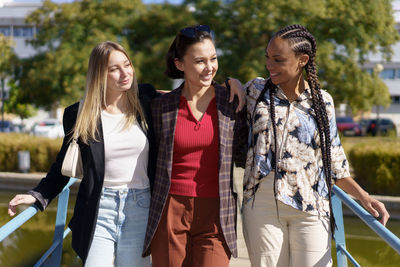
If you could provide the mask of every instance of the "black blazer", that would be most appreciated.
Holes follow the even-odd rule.
[[[69,223],[69,227],[72,231],[72,247],[85,263],[93,236],[97,219],[98,210],[100,197],[103,185],[105,167],[104,160],[104,147],[101,120],[99,120],[98,125],[99,133],[97,137],[98,141],[89,141],[88,145],[84,144],[78,140],[80,147],[84,170],[84,174],[81,182],[76,200],[73,217]],[[70,178],[62,175],[61,170],[62,163],[68,146],[71,135],[70,133],[76,121],[79,104],[78,102],[64,109],[63,123],[65,135],[61,149],[57,156],[56,160],[52,165],[48,173],[30,193],[37,199],[36,204],[42,212],[52,199],[57,196],[68,182]],[[149,151],[148,174],[152,189],[154,182],[154,176],[156,153],[150,108],[151,100],[158,95],[152,85],[148,84],[139,84],[139,97],[148,125],[147,137],[149,141]]]

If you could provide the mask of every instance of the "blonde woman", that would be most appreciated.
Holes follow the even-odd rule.
[[[69,224],[72,234],[72,246],[86,266],[151,266],[150,257],[141,258],[150,202],[150,186],[153,180],[153,147],[149,105],[152,98],[156,96],[156,92],[151,85],[137,85],[134,68],[125,50],[118,44],[108,41],[96,46],[92,51],[89,62],[86,85],[86,90],[81,112],[77,118],[79,102],[65,108],[63,120],[65,135],[61,150],[46,177],[29,193],[15,196],[10,202],[8,212],[11,216],[15,215],[17,205],[35,203],[41,210],[45,209],[53,198],[58,195],[70,179],[61,174],[61,166],[73,132],[78,134],[84,169],[84,175],[80,185],[73,216]]]

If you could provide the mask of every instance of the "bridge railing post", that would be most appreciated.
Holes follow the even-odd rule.
[[[347,258],[345,254],[342,249],[343,247],[345,250],[346,246],[343,217],[342,207],[342,203],[340,199],[333,193],[332,194],[332,207],[335,220],[337,228],[334,235],[337,259],[337,266],[340,267],[347,267]]]
[[[69,185],[65,187],[63,191],[59,194],[58,199],[58,203],[56,219],[55,228],[52,245],[48,251],[44,254],[34,266],[35,267],[39,266],[52,267],[57,266],[61,266],[62,250],[64,235],[64,230],[66,222],[67,213],[68,207],[69,194],[70,192]],[[75,181],[72,181],[71,184]]]

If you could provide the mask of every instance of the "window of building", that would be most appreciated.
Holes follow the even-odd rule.
[[[391,96],[392,102],[392,104],[400,104],[400,96]]]
[[[5,36],[10,36],[11,32],[11,31],[9,26],[0,26],[0,33],[4,35]]]
[[[14,37],[33,37],[33,28],[28,26],[15,26],[13,30],[13,33]]]
[[[389,69],[385,69],[380,73],[380,77],[383,79],[394,79],[395,77],[395,69],[391,68],[387,68]]]

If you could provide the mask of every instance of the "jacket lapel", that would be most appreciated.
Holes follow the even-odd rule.
[[[227,144],[231,139],[226,137],[232,135],[230,126],[231,116],[231,110],[229,107],[230,103],[228,103],[228,97],[226,93],[226,89],[214,83],[217,108],[218,112],[219,137],[220,149],[219,148],[220,159],[221,161],[224,150]]]
[[[171,92],[169,98],[165,101],[162,112],[162,130],[165,135],[165,139],[166,151],[168,151],[167,163],[167,168],[169,179],[171,178],[172,168],[173,154],[173,150],[175,131],[176,124],[180,101],[181,92],[183,84],[181,86]]]
[[[103,131],[102,126],[101,119],[99,119],[97,127],[98,127],[98,132],[96,135],[96,139],[99,141],[89,141],[89,144],[93,159],[95,168],[97,174],[97,178],[102,186],[103,184],[104,177],[105,171],[105,159],[104,144]]]

